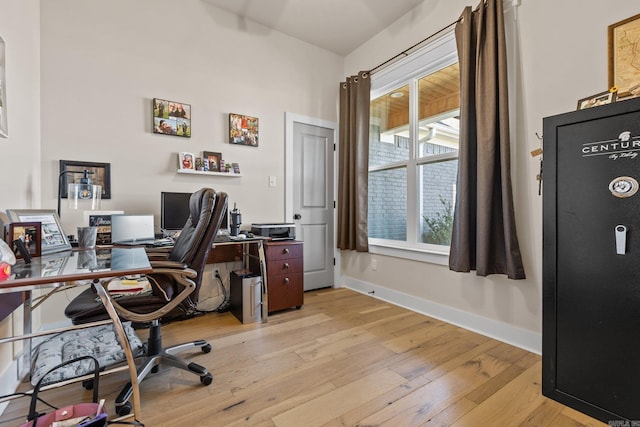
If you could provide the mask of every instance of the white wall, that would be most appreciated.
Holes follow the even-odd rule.
[[[154,213],[159,228],[160,191],[193,191],[205,186],[229,193],[230,206],[238,203],[245,229],[253,222],[284,222],[284,113],[288,111],[336,122],[338,83],[342,76],[344,58],[254,23],[242,21],[233,15],[199,0],[109,0],[57,0],[41,2],[42,93],[42,205],[54,208],[57,202],[57,179],[60,159],[111,163],[111,199],[102,201],[101,210],[124,210],[128,213]],[[191,104],[192,138],[152,134],[151,104],[154,97]],[[177,174],[177,154],[182,150],[198,155],[203,151],[221,152],[226,161],[238,162],[243,176],[238,178]],[[259,148],[228,144],[228,116],[229,112],[259,117]],[[82,212],[67,209],[63,200],[61,220],[67,234],[73,234],[82,221]],[[65,320],[61,312],[48,311],[42,321],[59,322]],[[64,306],[74,293],[55,297]],[[276,176],[277,187],[268,187],[268,176]]]
[[[401,303],[539,352],[542,320],[542,201],[535,178],[539,167],[538,159],[528,153],[541,145],[534,133],[542,134],[542,117],[575,110],[578,99],[607,90],[607,26],[640,12],[639,4],[622,0],[612,0],[607,2],[575,0],[522,0],[515,13],[508,14],[506,25],[514,27],[515,33],[508,42],[515,48],[510,57],[510,67],[514,75],[511,99],[515,112],[515,119],[512,123],[512,171],[518,232],[527,279],[515,282],[497,275],[484,278],[475,275],[450,272],[447,267],[375,255],[346,252],[341,253],[343,283],[360,290],[377,289],[376,294]],[[353,74],[359,70],[369,69],[456,20],[469,2],[465,0],[426,1],[348,56],[345,61],[345,74]],[[377,272],[371,269],[371,258],[377,258]]]
[[[4,39],[6,46],[6,67],[8,122],[9,138],[0,138],[0,210],[17,207],[24,208],[38,207],[40,186],[40,86],[39,73],[40,61],[39,34],[39,0],[0,0],[0,36]],[[20,349],[21,343],[0,345],[0,395],[13,392],[17,379],[12,363],[15,348],[15,354]],[[20,311],[0,322],[0,336],[10,336],[14,327],[19,328],[22,322]]]
[[[334,54],[236,17],[199,0],[109,0],[57,0],[42,2],[42,205],[54,207],[56,203],[58,164],[59,159],[104,162],[112,164],[112,199],[103,201],[102,209],[122,209],[133,213],[152,212],[159,216],[160,191],[191,191],[206,185],[227,192],[232,203],[237,202],[246,226],[253,222],[284,221],[284,111],[336,121],[338,84],[342,76],[343,58]],[[151,101],[153,97],[179,101],[192,105],[192,138],[186,138],[151,133]],[[222,152],[224,160],[239,162],[243,178],[226,178],[176,174],[178,151],[199,153],[204,151]],[[228,144],[228,113],[238,113],[259,117],[259,148]],[[79,212],[65,210],[63,204],[62,225],[71,234],[81,217]],[[276,176],[277,188],[268,187],[269,175]]]

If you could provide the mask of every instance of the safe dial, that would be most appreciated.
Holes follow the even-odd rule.
[[[625,176],[615,178],[615,179],[610,182],[609,187],[610,192],[616,197],[623,198],[631,197],[638,191],[639,185],[637,180],[631,177]]]

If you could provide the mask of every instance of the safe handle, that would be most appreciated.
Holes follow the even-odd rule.
[[[615,226],[616,253],[616,254],[620,255],[624,255],[626,252],[626,245],[627,227],[620,224]]]

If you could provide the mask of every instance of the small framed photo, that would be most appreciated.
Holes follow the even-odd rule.
[[[71,246],[61,226],[56,210],[35,209],[31,210],[9,209],[6,211],[9,218],[12,222],[28,222],[32,223],[37,222],[41,223],[41,254],[44,255],[67,250],[71,250]]]
[[[110,163],[103,163],[79,161],[59,160],[59,172],[62,173],[68,171],[82,172],[86,170],[93,173],[89,176],[94,185],[100,185],[102,189],[101,199],[111,199],[110,174]],[[63,174],[60,178],[61,188],[60,187],[61,198],[68,198],[68,184],[79,183],[83,175],[80,173]]]
[[[191,106],[184,103],[154,98],[152,107],[153,115],[153,132],[160,134],[171,135],[185,137],[191,137]]]
[[[640,69],[637,62],[638,35],[640,32],[640,14],[633,16],[613,24],[608,27],[608,71],[609,87],[618,87],[618,97],[623,98],[640,95]]]
[[[222,156],[220,152],[215,152],[203,151],[203,158],[205,163],[208,164],[208,170],[211,172],[222,172],[221,162]]]
[[[120,214],[124,214],[124,211],[120,210],[116,210],[114,211],[83,211],[83,224],[86,226],[93,226],[97,227],[97,232],[96,245],[111,245],[111,215]]]
[[[617,92],[609,90],[579,100],[577,106],[577,110],[581,110],[602,105],[609,104],[616,101],[617,96]]]
[[[258,147],[259,140],[258,123],[258,118],[242,115],[230,113],[229,116],[229,142],[232,144],[244,145]]]
[[[178,154],[179,158],[179,169],[186,170],[195,170],[195,159],[193,154],[188,152],[181,152]]]
[[[232,169],[234,174],[240,174],[240,168],[238,163],[233,162],[232,165]]]
[[[37,257],[41,256],[41,247],[42,243],[41,224],[40,222],[15,222],[8,224],[6,240],[18,259],[24,258],[15,243],[16,240],[21,240],[28,252],[33,257]]]

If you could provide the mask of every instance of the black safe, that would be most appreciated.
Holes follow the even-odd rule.
[[[543,118],[544,187],[543,192],[543,365],[542,391],[544,395],[604,422],[619,420],[640,421],[640,193],[638,187],[640,180],[640,97],[593,108]]]

